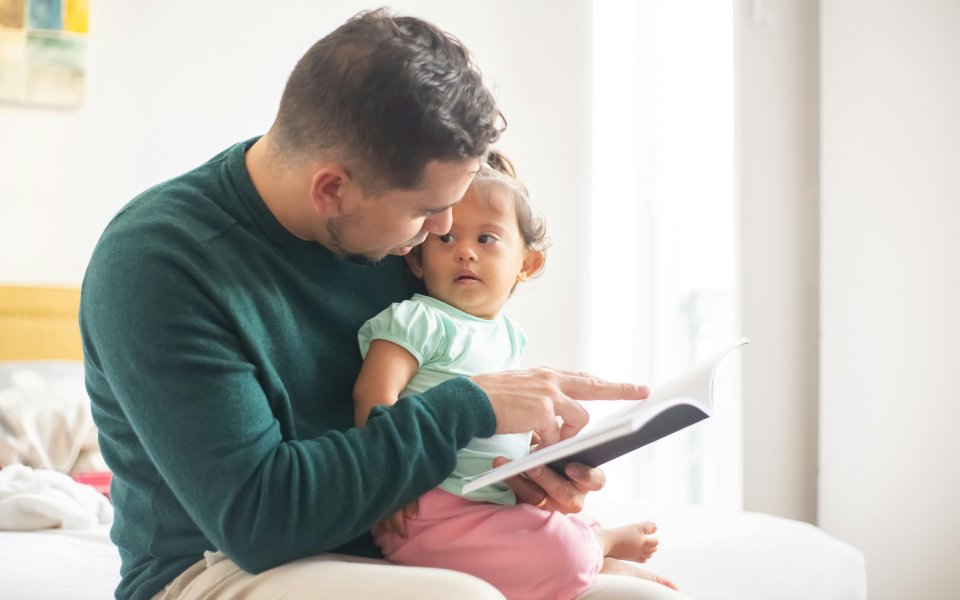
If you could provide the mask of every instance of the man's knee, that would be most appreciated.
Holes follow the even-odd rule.
[[[274,581],[273,585],[286,588],[283,597],[313,599],[318,589],[325,590],[329,595],[324,597],[348,597],[354,600],[381,600],[385,598],[396,600],[505,600],[504,596],[492,585],[474,576],[448,569],[401,566],[380,561],[368,561],[351,558],[342,561],[318,557],[294,562],[274,570],[274,577],[283,581]]]
[[[450,570],[431,568],[403,567],[413,572],[409,575],[417,580],[416,589],[411,590],[413,595],[409,596],[410,600],[448,600],[452,598],[459,600],[504,600],[504,596],[493,586],[482,579],[463,573]]]

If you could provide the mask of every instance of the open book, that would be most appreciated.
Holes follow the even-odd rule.
[[[624,408],[587,427],[576,436],[543,448],[538,449],[526,456],[471,478],[463,487],[463,494],[468,493],[544,464],[561,473],[566,463],[575,462],[597,466],[687,427],[710,416],[713,412],[714,392],[718,371],[725,358],[749,341],[743,338],[699,364],[694,368],[652,388],[650,396],[646,400],[625,402]]]

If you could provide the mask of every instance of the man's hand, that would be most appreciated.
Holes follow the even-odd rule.
[[[535,505],[543,509],[565,513],[576,513],[582,510],[587,493],[599,490],[605,485],[605,476],[603,470],[572,462],[565,467],[565,477],[544,466],[538,467],[521,475],[510,478],[504,482],[516,493],[519,502]],[[510,461],[505,457],[497,457],[493,462],[493,466],[498,467]]]
[[[577,400],[617,399],[642,400],[650,394],[646,386],[624,383],[609,382],[582,372],[538,368],[534,369],[474,376],[471,380],[484,390],[490,400],[497,419],[496,433],[515,433],[533,431],[541,447],[570,437],[581,431],[590,417]],[[539,467],[519,476],[506,480],[520,501],[563,513],[573,513],[581,511],[587,493],[601,489],[606,481],[602,470],[575,463],[566,466],[564,477],[545,467]],[[509,462],[505,457],[499,457],[492,462],[495,467]]]
[[[650,393],[647,387],[633,384],[609,382],[582,372],[556,370],[548,368],[535,369],[480,375],[470,378],[487,394],[496,416],[496,433],[516,433],[532,431],[540,437],[542,447],[575,435],[587,424],[589,417],[585,409],[576,400],[618,399],[637,400],[646,398]],[[556,417],[560,417],[563,424],[558,424]]]

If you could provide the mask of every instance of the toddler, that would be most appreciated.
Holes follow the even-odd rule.
[[[493,151],[453,213],[453,224],[447,235],[431,235],[406,258],[414,275],[423,280],[427,293],[393,305],[366,323],[358,333],[364,361],[354,392],[357,424],[362,426],[375,406],[392,404],[404,395],[422,392],[450,378],[519,369],[526,336],[515,322],[501,311],[516,286],[539,273],[545,264],[545,224],[532,212],[525,187],[516,179],[511,163]],[[495,457],[519,458],[529,452],[532,439],[529,433],[477,438],[459,452],[453,473],[441,484],[376,527],[373,536],[388,560],[405,565],[446,568],[473,574],[496,586],[509,600],[569,600],[584,592],[598,572],[636,576],[654,580],[675,589],[673,583],[637,567],[633,562],[645,562],[657,549],[656,526],[649,521],[617,528],[602,528],[590,518],[550,511],[544,507],[518,503],[512,490],[502,482],[465,495],[461,491],[465,479],[490,469]]]

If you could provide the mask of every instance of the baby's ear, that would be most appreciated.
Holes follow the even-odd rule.
[[[545,251],[528,251],[524,257],[521,274],[523,279],[526,280],[535,276],[544,269],[545,261]]]
[[[423,271],[421,257],[421,250],[419,246],[410,249],[412,250],[404,257],[412,273],[419,279],[423,279]]]

